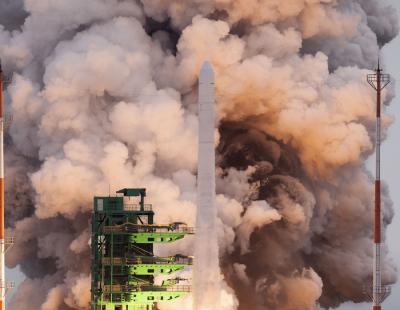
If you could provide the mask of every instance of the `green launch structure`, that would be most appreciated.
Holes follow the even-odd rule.
[[[92,255],[92,279],[91,290],[92,310],[154,310],[157,302],[172,301],[188,294],[192,290],[189,285],[178,284],[185,279],[173,278],[164,281],[160,284],[156,285],[154,280],[156,275],[170,275],[193,264],[193,258],[181,255],[167,257],[155,257],[153,250],[154,244],[164,244],[174,242],[194,233],[193,228],[188,227],[183,223],[175,223],[163,225],[153,224],[154,213],[151,205],[145,203],[146,190],[142,187],[132,189],[124,189],[117,191],[117,197],[94,197],[94,211],[92,215],[92,235],[91,239]]]

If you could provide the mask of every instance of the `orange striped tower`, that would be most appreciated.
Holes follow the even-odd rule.
[[[383,72],[378,61],[378,68],[376,69],[374,74],[369,74],[367,78],[369,84],[375,89],[377,94],[376,103],[376,163],[375,186],[375,199],[374,222],[374,252],[373,275],[373,280],[372,293],[371,295],[373,303],[373,310],[382,310],[382,304],[384,300],[390,293],[390,288],[382,285],[382,277],[381,279],[382,268],[381,245],[382,245],[381,234],[381,190],[380,167],[381,131],[381,92],[390,82],[390,76],[382,73]]]
[[[3,92],[3,88],[4,78],[2,68],[0,62],[0,310],[4,310],[5,308],[6,283],[5,278],[5,236],[4,213],[4,149],[3,144],[4,122],[4,115]]]

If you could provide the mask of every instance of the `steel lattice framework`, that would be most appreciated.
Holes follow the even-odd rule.
[[[181,239],[190,234],[194,234],[194,230],[183,223],[174,223],[166,225],[154,225],[154,215],[152,206],[144,203],[145,189],[123,189],[117,192],[118,196],[114,197],[94,197],[94,211],[92,217],[92,236],[91,240],[92,250],[92,310],[152,310],[157,302],[171,301],[189,293],[192,288],[188,285],[179,285],[179,281],[186,280],[177,278],[166,280],[160,285],[154,284],[154,276],[159,275],[169,275],[186,267],[193,264],[193,258],[180,255],[168,257],[158,257],[154,255],[153,248],[155,243],[169,243]],[[135,199],[140,199],[136,204],[131,202]]]
[[[381,246],[382,242],[381,237],[381,225],[382,221],[381,216],[381,185],[380,170],[381,160],[380,162],[381,154],[381,95],[382,91],[390,82],[390,76],[387,74],[383,74],[378,61],[378,68],[376,69],[374,74],[370,74],[366,77],[368,82],[376,91],[377,96],[376,99],[376,162],[375,185],[375,197],[374,220],[374,252],[373,275],[373,285],[367,291],[367,293],[371,298],[373,302],[373,310],[380,310],[382,309],[381,305],[385,299],[390,295],[390,288],[382,285],[382,267]]]

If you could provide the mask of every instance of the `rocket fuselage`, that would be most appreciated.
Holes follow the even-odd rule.
[[[205,62],[201,70],[199,81],[199,106],[198,104],[199,122],[198,167],[197,186],[197,206],[196,229],[195,256],[194,279],[194,306],[196,310],[211,309],[218,309],[219,283],[220,272],[219,267],[218,247],[217,238],[217,212],[215,202],[215,139],[214,135],[215,125],[215,82],[213,69],[209,62]]]
[[[211,214],[210,221],[205,222],[201,220],[203,217],[197,217],[197,222],[198,228],[206,227],[207,228],[213,228],[215,225],[216,214],[215,203],[215,142],[214,134],[215,126],[215,116],[214,105],[215,97],[214,74],[210,64],[206,62],[201,70],[199,82],[199,125],[198,158],[198,173],[197,184],[198,188],[197,192],[198,196],[198,215],[204,215],[204,218]]]

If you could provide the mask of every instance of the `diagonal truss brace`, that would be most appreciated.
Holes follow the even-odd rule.
[[[377,287],[376,290],[377,290],[375,296],[377,296],[378,300],[374,300],[374,290],[373,286],[367,286],[365,287],[364,288],[364,294],[368,296],[369,300],[375,303],[376,304],[380,304],[382,303],[390,296],[391,292],[391,287],[389,286],[385,286]]]

